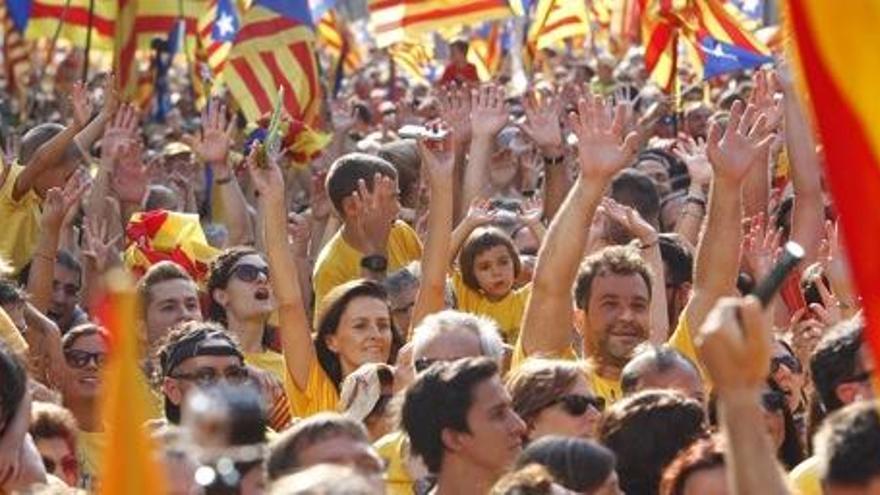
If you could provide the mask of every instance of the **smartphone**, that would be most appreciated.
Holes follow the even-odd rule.
[[[411,139],[421,139],[442,141],[448,136],[449,132],[447,129],[438,129],[435,131],[422,126],[414,125],[404,125],[396,132],[400,138]]]

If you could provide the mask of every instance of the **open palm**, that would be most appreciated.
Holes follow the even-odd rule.
[[[614,110],[598,96],[588,95],[578,101],[578,113],[570,115],[570,124],[578,139],[579,158],[582,175],[587,178],[597,178],[604,179],[611,176],[628,164],[635,155],[637,144],[637,137],[634,131],[624,136],[624,127],[625,111],[622,105],[618,105]]]
[[[760,116],[753,125],[749,125],[753,115],[757,110],[752,106],[745,108],[742,102],[736,101],[732,107],[729,120],[723,134],[718,123],[713,124],[708,135],[706,152],[716,176],[720,178],[740,182],[745,176],[752,165],[760,161],[766,153],[773,138],[764,115]]]

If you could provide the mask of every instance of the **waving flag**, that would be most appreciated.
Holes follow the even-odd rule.
[[[273,109],[273,100],[280,86],[284,88],[284,108],[292,118],[313,125],[317,120],[321,103],[318,69],[314,53],[314,36],[310,10],[306,0],[256,0],[250,8],[244,13],[238,33],[223,72],[224,79],[247,119],[254,123]]]
[[[586,35],[590,32],[588,11],[585,3],[581,1],[563,0],[539,0],[536,7],[534,20],[529,29],[527,41],[539,51],[567,38]]]
[[[240,26],[238,12],[232,0],[209,0],[204,14],[200,16],[198,21],[199,45],[197,56],[199,61],[207,64],[213,79],[220,75],[226,62],[234,40]]]
[[[678,45],[679,38],[686,41],[691,51],[696,69],[705,79],[724,73],[756,67],[771,60],[768,49],[748,33],[725,9],[719,0],[641,0],[640,8],[643,22],[643,37],[646,41],[645,54],[645,64],[653,79],[668,92],[674,85],[677,67]]]
[[[26,39],[52,38],[56,31],[60,26],[59,38],[67,40],[77,47],[85,47],[89,21],[89,0],[32,0],[30,16],[25,33]],[[115,25],[114,21],[118,10],[116,1],[95,1],[93,11],[91,49],[112,50],[114,41]]]
[[[840,220],[853,276],[862,299],[867,323],[866,339],[877,363],[880,358],[880,235],[880,208],[876,207],[880,192],[880,100],[875,95],[880,82],[880,59],[870,47],[876,47],[880,40],[876,27],[880,19],[880,5],[876,2],[848,2],[845,9],[839,4],[825,0],[789,0],[787,6],[801,65],[800,69],[810,93],[810,97],[824,148],[827,175]],[[880,378],[875,374],[875,385]]]
[[[310,5],[313,22],[323,18],[324,16],[334,8],[336,4],[336,0],[310,0]]]
[[[31,68],[28,51],[23,38],[23,34],[27,25],[30,12],[30,1],[13,1],[7,0],[6,6],[0,6],[3,10],[0,14],[4,31],[3,36],[3,49],[4,71],[8,90],[24,96],[28,82],[28,74]]]
[[[318,46],[330,55],[334,66],[338,66],[341,61],[344,72],[351,73],[360,68],[364,61],[362,51],[355,41],[353,36],[346,22],[335,12],[335,11],[329,10],[321,17],[316,29]]]
[[[430,82],[428,76],[429,70],[429,66],[432,62],[431,54],[423,42],[404,42],[396,43],[388,49],[389,55],[396,66],[403,70],[404,74],[418,83],[428,84]]]
[[[419,34],[434,31],[441,28],[508,17],[514,13],[506,0],[368,0],[368,8],[370,15],[370,29],[376,40],[377,45],[381,48],[387,47],[396,42],[403,42]]]
[[[493,21],[495,22],[485,23],[475,31],[473,36],[470,41],[470,48],[468,52],[467,58],[469,62],[474,64],[477,69],[478,75],[481,81],[488,81],[495,75],[500,67],[502,56],[502,27],[500,21]]]
[[[102,383],[100,398],[100,409],[102,421],[106,426],[105,435],[106,446],[102,461],[98,493],[104,495],[132,495],[166,493],[164,471],[157,462],[155,445],[144,425],[150,419],[150,393],[139,365],[142,358],[138,348],[138,330],[135,323],[138,319],[137,298],[131,276],[122,270],[118,269],[109,273],[105,281],[107,290],[97,312],[101,322],[107,329],[110,337],[106,362],[101,373]]]

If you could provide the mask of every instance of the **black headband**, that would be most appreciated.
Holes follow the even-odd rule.
[[[243,355],[227,333],[217,330],[203,330],[191,334],[175,344],[162,355],[161,362],[163,376],[167,376],[184,361],[193,357],[202,356],[234,356],[244,361]]]

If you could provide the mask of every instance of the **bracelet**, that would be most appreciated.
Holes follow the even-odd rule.
[[[233,181],[234,177],[234,176],[231,172],[227,177],[220,179],[215,179],[215,181],[214,181],[216,185],[224,185],[229,183]]]
[[[544,164],[549,166],[562,164],[566,158],[564,153],[556,157],[542,156]]]
[[[692,203],[700,206],[705,210],[707,206],[707,203],[705,199],[692,195],[688,195],[685,200],[685,203]]]

